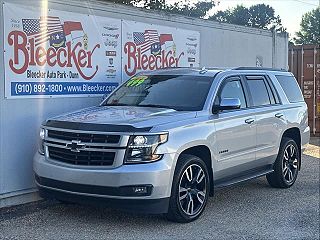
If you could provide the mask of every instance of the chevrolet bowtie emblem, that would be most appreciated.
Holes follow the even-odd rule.
[[[66,146],[66,148],[71,150],[73,152],[81,152],[79,151],[83,149],[87,146],[84,144],[80,142],[82,141],[72,140],[71,143],[67,143]]]

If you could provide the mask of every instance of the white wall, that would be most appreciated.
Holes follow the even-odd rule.
[[[124,19],[195,30],[201,33],[201,43],[200,62],[201,66],[217,67],[255,66],[257,56],[263,57],[263,67],[270,67],[287,68],[287,46],[288,40],[286,36],[276,36],[274,41],[270,31],[264,31],[238,26],[182,17],[127,7],[90,1],[90,5],[80,1],[73,1],[51,0],[47,6],[53,9],[83,13]],[[92,105],[98,104],[101,97],[67,98],[23,99],[6,99],[4,95],[4,78],[3,37],[0,37],[0,48],[2,55],[0,59],[0,203],[9,196],[16,195],[34,190],[32,167],[32,158],[37,148],[38,134],[38,128],[42,121],[51,116]],[[40,7],[40,0],[31,0],[27,1],[11,0],[10,2],[23,4],[27,2],[29,6]],[[3,36],[3,0],[0,0],[0,36]],[[275,48],[272,47],[275,41]]]

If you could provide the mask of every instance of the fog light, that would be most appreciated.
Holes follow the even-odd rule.
[[[145,185],[140,185],[124,186],[120,187],[120,196],[150,196],[152,192],[153,187],[151,184],[147,184]]]
[[[146,194],[147,192],[147,187],[145,186],[140,186],[136,187],[133,187],[133,192],[136,194]]]

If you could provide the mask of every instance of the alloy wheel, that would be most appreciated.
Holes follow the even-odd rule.
[[[179,185],[179,202],[180,206],[184,213],[190,216],[194,216],[198,214],[202,209],[205,203],[206,195],[207,180],[205,172],[201,166],[197,164],[192,164],[186,168],[181,177]]]
[[[287,183],[291,183],[294,181],[297,174],[298,168],[298,152],[296,148],[293,144],[289,144],[285,149],[283,159],[282,171],[283,175],[284,178]]]

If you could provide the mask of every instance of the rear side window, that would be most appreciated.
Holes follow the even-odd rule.
[[[252,98],[254,107],[255,106],[259,106],[270,105],[271,103],[269,95],[267,88],[266,83],[264,80],[264,78],[258,77],[259,78],[255,78],[249,77],[251,78],[247,78],[247,82]]]
[[[303,102],[304,100],[300,89],[298,84],[296,80],[293,76],[289,76],[277,75],[276,77],[278,81],[283,89],[290,103],[298,102]]]

